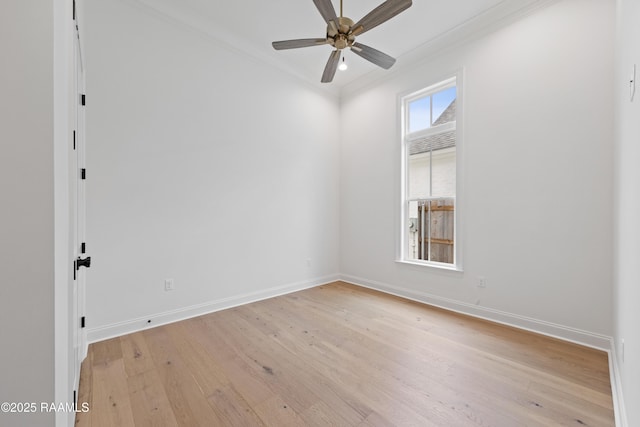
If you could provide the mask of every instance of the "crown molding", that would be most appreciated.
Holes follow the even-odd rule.
[[[179,2],[172,0],[122,0],[144,13],[171,24],[192,32],[219,47],[243,56],[249,59],[270,67],[281,73],[288,75],[313,90],[338,100],[340,92],[338,86],[322,84],[314,80],[307,74],[287,65],[273,56],[268,54],[271,50],[253,44],[235,36],[225,29],[212,24],[207,18],[198,15],[181,6]]]
[[[404,72],[419,65],[427,63],[453,49],[463,46],[491,33],[495,32],[519,20],[555,3],[560,0],[522,0],[516,1],[506,0],[478,14],[446,32],[442,33],[411,50],[399,56],[395,66],[390,71],[376,70],[370,72],[343,86],[340,91],[340,99],[348,97],[392,79]]]

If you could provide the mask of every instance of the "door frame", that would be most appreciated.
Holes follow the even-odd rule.
[[[77,101],[74,62],[74,40],[76,29],[74,17],[79,14],[76,8],[82,0],[57,0],[53,0],[53,87],[54,91],[53,116],[53,151],[54,173],[53,177],[54,199],[54,230],[54,298],[52,302],[54,306],[53,330],[54,338],[54,358],[53,365],[54,393],[53,398],[57,404],[71,404],[77,387],[74,369],[73,316],[73,303],[72,298],[74,265],[73,234],[72,184],[74,163],[73,158],[73,132],[75,125],[75,101]],[[75,412],[59,411],[54,414],[55,427],[72,427],[75,422]]]
[[[74,35],[74,70],[75,90],[74,95],[75,100],[74,150],[71,161],[72,165],[71,185],[72,191],[71,197],[72,201],[71,205],[76,211],[72,213],[73,259],[77,260],[86,255],[86,207],[85,198],[86,194],[85,133],[85,67],[82,52],[82,47],[77,14]],[[79,390],[80,369],[87,352],[85,322],[80,320],[85,318],[86,268],[78,268],[74,262],[73,288],[71,301],[72,325],[73,336],[74,390]]]

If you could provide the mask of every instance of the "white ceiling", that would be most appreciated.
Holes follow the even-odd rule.
[[[271,41],[304,38],[321,38],[325,36],[326,24],[311,0],[157,0],[138,0],[147,6],[210,35],[236,48],[314,84],[320,85],[321,75],[332,48],[327,45],[298,49],[275,51],[271,45]],[[398,61],[390,71],[420,57],[423,50],[425,55],[430,46],[439,43],[449,43],[458,38],[469,37],[472,33],[523,13],[550,0],[414,0],[411,7],[385,23],[358,37],[358,42],[368,45],[395,57]],[[388,73],[351,52],[345,49],[345,58],[349,68],[345,72],[338,71],[332,83],[321,85],[336,93],[359,80],[375,77]],[[343,0],[343,14],[356,22],[384,0]],[[334,7],[339,16],[340,0],[333,0]]]

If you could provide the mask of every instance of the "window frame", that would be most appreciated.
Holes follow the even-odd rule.
[[[396,257],[396,262],[421,267],[436,268],[440,270],[463,271],[463,232],[462,228],[464,208],[463,179],[463,115],[464,111],[463,94],[463,70],[459,69],[455,72],[447,73],[445,77],[435,79],[417,89],[408,91],[398,94],[397,105],[398,134],[400,143],[399,158],[400,169],[397,175],[400,179],[398,201],[399,209],[397,234]],[[454,229],[454,263],[450,264],[434,261],[412,259],[408,257],[409,228],[409,203],[410,199],[408,194],[409,168],[409,144],[418,139],[438,133],[455,129],[456,135],[456,183]],[[456,86],[456,121],[416,131],[409,133],[409,103],[452,86]],[[432,199],[438,199],[443,197],[432,197]]]

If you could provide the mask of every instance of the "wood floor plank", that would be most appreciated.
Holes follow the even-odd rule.
[[[292,427],[308,427],[306,423],[293,408],[278,395],[274,395],[256,406],[255,411],[260,417],[266,426]]]
[[[128,376],[134,376],[154,369],[154,364],[149,350],[147,346],[146,341],[142,332],[138,332],[124,336],[120,338],[121,351],[125,366],[125,369]]]
[[[90,402],[90,418],[77,416],[78,425],[110,425],[245,426],[433,426],[454,427],[506,426],[513,427],[584,426],[613,427],[614,422],[607,354],[597,350],[451,312],[341,282],[337,282],[93,344],[81,380],[89,389],[81,389],[80,397]]]
[[[128,377],[127,382],[135,424],[137,426],[174,427],[179,425],[172,410],[171,405],[161,381],[156,371],[152,369]]]
[[[359,427],[385,427],[393,425],[391,422],[383,417],[378,413],[374,411],[367,416],[362,422],[357,425]]]
[[[120,337],[115,338],[98,342],[92,345],[92,362],[93,366],[103,365],[107,365],[115,361],[122,359],[122,348],[120,344]]]
[[[94,366],[92,376],[92,392],[91,419],[93,427],[126,427],[135,426],[130,398],[126,380],[126,375],[122,358],[114,360],[98,358],[99,363]]]
[[[295,381],[295,374],[303,371],[299,366],[295,370],[290,364],[285,365],[278,361],[286,360],[293,365],[298,363],[290,358],[285,349],[279,348],[263,334],[253,328],[240,316],[234,316],[220,323],[219,327],[224,333],[226,343],[235,350],[252,374],[266,384],[277,394],[288,396],[287,402],[289,406],[299,413],[303,412],[320,398],[311,390],[309,382]]]
[[[145,337],[153,358],[155,366],[175,417],[180,426],[202,426],[223,425],[222,421],[210,406],[194,378],[193,373],[188,370],[165,328],[160,327],[145,331]]]
[[[91,427],[91,413],[88,411],[84,411],[85,405],[89,410],[91,409],[92,395],[92,380],[93,369],[92,362],[92,348],[90,348],[86,357],[81,366],[81,370],[78,393],[77,408],[82,409],[76,413],[76,418],[75,427]]]
[[[277,331],[269,333],[268,340],[261,348],[273,355],[272,362],[275,366],[282,367],[276,371],[282,377],[284,384],[296,381],[307,386],[305,391],[309,396],[310,407],[307,403],[306,408],[297,408],[304,414],[318,412],[320,395],[323,402],[331,406],[334,412],[339,413],[342,420],[348,425],[353,425],[358,422],[372,410],[357,399],[350,398],[350,388],[341,387],[335,382],[327,381],[327,372],[322,365],[325,358],[323,354],[315,351],[301,336],[309,336],[308,331],[296,331],[295,326],[287,322],[281,322],[276,319],[268,305],[264,305],[265,310],[256,311],[250,306],[246,307],[245,313],[241,314],[247,325],[259,323],[282,325]],[[279,394],[285,395],[291,392],[280,387],[276,389]],[[302,394],[302,389],[297,391]],[[308,368],[314,366],[313,370]]]
[[[544,406],[550,408],[561,417],[567,419],[567,424],[576,423],[580,425],[585,425],[596,426],[605,425],[609,422],[612,409],[609,405],[610,401],[605,396],[601,396],[601,404],[594,404],[592,399],[586,398],[580,392],[576,393],[567,393],[565,388],[561,387],[551,387],[546,384],[533,381],[529,390],[532,399]],[[575,408],[589,408],[589,411],[583,411],[580,413],[575,413]]]
[[[248,404],[228,380],[222,369],[216,361],[212,354],[208,353],[201,343],[188,338],[190,322],[183,322],[166,326],[167,331],[181,355],[187,369],[194,374],[193,377],[209,404],[225,425],[244,425],[259,426],[263,424]]]
[[[210,355],[215,355],[216,364],[213,365],[216,370],[218,365],[245,401],[254,406],[272,397],[275,392],[264,381],[249,368],[244,360],[240,358],[232,348],[225,343],[224,338],[215,325],[221,322],[217,320],[208,325],[207,318],[200,318],[189,320],[189,332],[192,339],[200,343]]]
[[[253,409],[242,397],[232,385],[228,384],[215,390],[207,397],[210,404],[224,421],[224,425],[233,426],[256,426],[254,427],[266,426]]]
[[[167,332],[186,367],[188,371],[194,373],[193,378],[198,385],[203,395],[207,398],[218,390],[227,386],[229,382],[213,356],[202,346],[200,342],[189,338],[188,322],[168,325],[164,328]]]

